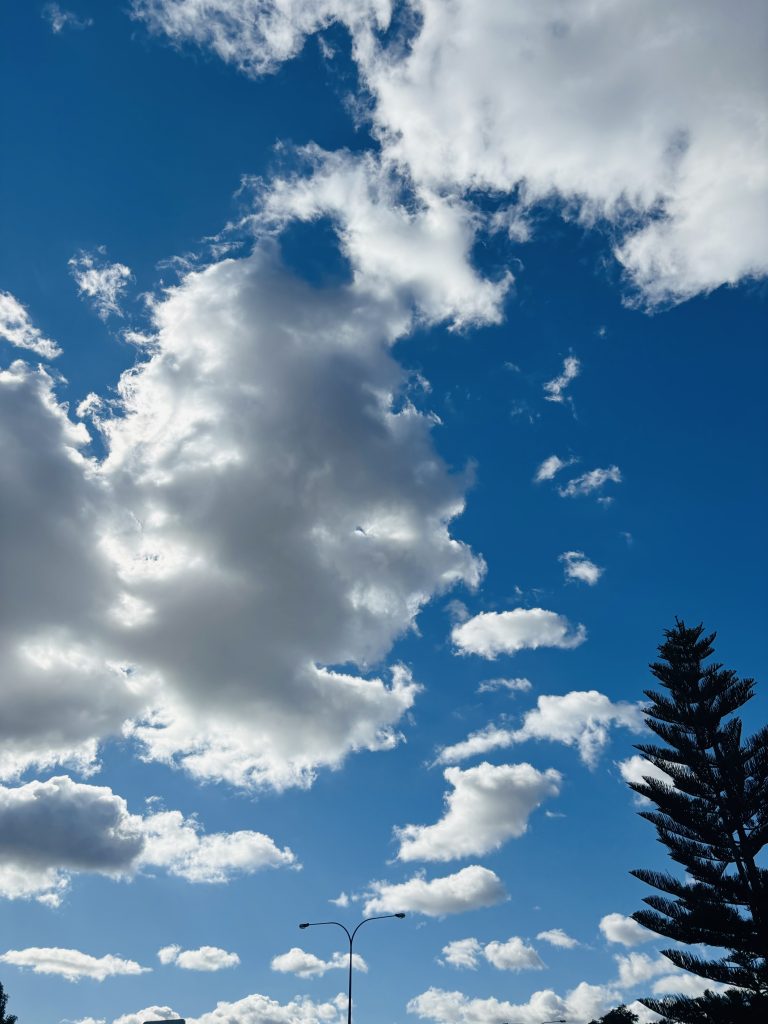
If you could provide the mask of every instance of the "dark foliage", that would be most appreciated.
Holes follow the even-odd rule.
[[[639,813],[653,824],[673,860],[686,868],[686,881],[665,872],[637,870],[631,873],[663,894],[645,897],[648,907],[632,915],[638,923],[674,941],[688,945],[700,944],[724,950],[726,955],[708,956],[675,948],[661,951],[677,966],[712,981],[739,988],[726,994],[707,993],[699,999],[674,997],[659,1001],[644,998],[643,1003],[670,1020],[696,1024],[768,1020],[768,871],[755,862],[768,837],[768,726],[742,744],[742,723],[733,713],[754,696],[754,684],[717,664],[702,665],[713,653],[714,634],[705,637],[703,627],[688,628],[679,619],[659,649],[660,660],[650,667],[666,692],[644,691],[651,703],[646,709],[647,725],[666,745],[642,744],[637,747],[651,763],[671,776],[670,784],[650,777],[631,787],[657,806]]]
[[[16,1024],[18,1018],[14,1015],[8,1014],[6,1012],[8,997],[1,982],[0,983],[0,1024]]]
[[[639,1017],[625,1005],[620,1005],[599,1018],[591,1021],[590,1024],[637,1024]]]

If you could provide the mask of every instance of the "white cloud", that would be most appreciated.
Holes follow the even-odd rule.
[[[539,483],[545,481],[551,480],[563,469],[573,464],[576,460],[572,458],[565,460],[554,454],[545,459],[538,467],[534,477],[534,482]]]
[[[603,574],[604,569],[598,566],[589,559],[580,551],[568,551],[559,556],[559,560],[564,563],[564,571],[566,579],[584,582],[591,586],[595,585]]]
[[[479,693],[493,692],[499,690],[506,690],[511,693],[516,692],[528,692],[532,687],[532,683],[527,678],[521,677],[514,678],[498,678],[483,680],[479,685],[477,691]]]
[[[474,241],[477,216],[472,207],[463,201],[423,188],[404,202],[402,181],[372,155],[353,156],[346,152],[330,153],[309,146],[300,152],[310,163],[311,174],[273,181],[262,195],[255,219],[260,229],[276,230],[291,220],[310,221],[322,216],[332,216],[342,248],[354,268],[357,289],[378,302],[396,300],[416,303],[421,319],[431,322],[449,320],[454,327],[501,322],[501,304],[514,278],[508,271],[496,282],[485,280],[473,269],[469,256]]]
[[[124,1014],[114,1020],[112,1024],[144,1024],[144,1022],[154,1020],[167,1020],[178,1019],[178,1014],[171,1008],[167,1006],[162,1006],[154,1005],[132,1013]]]
[[[676,300],[767,271],[768,245],[762,226],[766,218],[765,129],[761,114],[765,80],[762,40],[766,21],[762,4],[746,1],[737,20],[716,0],[705,0],[681,18],[678,9],[660,0],[621,6],[607,0],[591,5],[564,5],[558,0],[525,0],[515,5],[459,0],[447,7],[439,0],[418,0],[410,44],[404,47],[399,33],[387,44],[373,31],[389,24],[389,3],[326,0],[275,5],[261,0],[134,0],[134,14],[178,44],[191,40],[251,74],[265,73],[300,51],[305,36],[340,20],[352,33],[354,58],[374,102],[371,114],[386,164],[399,166],[419,188],[454,198],[471,192],[515,193],[516,202],[495,225],[498,231],[522,224],[518,240],[530,234],[529,211],[541,202],[560,198],[565,215],[587,225],[606,219],[618,237],[615,253],[629,280],[650,304]]]
[[[340,907],[345,907],[349,906],[350,902],[350,896],[343,890],[338,897],[330,899],[329,902]]]
[[[660,975],[667,975],[674,971],[673,964],[665,957],[659,954],[655,959],[643,953],[632,952],[626,955],[619,955],[615,957],[618,969],[618,979],[616,984],[622,988],[632,988]]]
[[[270,837],[261,833],[248,830],[226,833],[202,834],[202,828],[194,819],[186,818],[178,811],[162,811],[144,818],[142,825],[145,845],[137,864],[145,868],[162,867],[173,875],[194,883],[225,883],[237,874],[249,874],[266,867],[296,866],[296,858],[289,848],[280,849]]]
[[[614,987],[592,985],[582,982],[561,997],[550,989],[534,992],[526,1003],[516,1004],[494,998],[471,998],[458,991],[447,991],[433,987],[417,996],[408,1003],[408,1011],[423,1019],[433,1021],[437,1024],[504,1024],[509,1021],[531,1024],[562,1017],[572,1021],[587,1021],[599,1016],[621,1001],[621,993]]]
[[[674,782],[671,776],[641,755],[632,755],[632,756],[617,763],[621,776],[626,783],[643,784],[648,777],[674,787]],[[638,801],[646,801],[644,797],[636,795]]]
[[[619,466],[613,465],[606,468],[596,468],[570,480],[567,484],[559,489],[559,494],[563,497],[576,497],[588,495],[601,490],[607,482],[619,483],[623,480]]]
[[[42,13],[43,18],[48,21],[54,34],[58,34],[67,28],[75,30],[82,30],[89,27],[94,23],[92,18],[81,18],[72,12],[62,9],[60,5],[56,2],[47,4],[43,7]]]
[[[442,749],[436,759],[436,763],[453,763],[495,749],[505,748],[530,740],[549,740],[577,747],[583,762],[592,768],[609,740],[610,727],[622,726],[638,733],[644,728],[642,705],[622,701],[613,702],[603,693],[592,691],[573,691],[564,695],[543,695],[538,698],[536,707],[525,714],[521,728],[514,730],[491,725],[471,735],[465,740]]]
[[[496,765],[485,762],[466,771],[452,766],[445,770],[444,776],[454,789],[445,795],[445,814],[435,825],[409,825],[395,828],[395,834],[401,845],[397,855],[399,860],[447,861],[471,855],[482,855],[498,848],[509,838],[522,836],[527,830],[529,815],[546,799],[558,795],[562,776],[552,768],[542,772],[525,763]]]
[[[484,954],[489,963],[500,970],[517,971],[529,969],[543,969],[545,965],[534,948],[526,944],[522,938],[514,936],[504,942],[493,941],[484,946]]]
[[[638,945],[656,939],[656,934],[645,928],[631,918],[619,913],[610,913],[602,918],[599,923],[599,927],[608,942],[621,944],[629,947]]]
[[[186,1016],[188,1024],[244,1024],[295,1024],[299,1021],[303,1024],[342,1024],[346,1019],[346,995],[339,994],[333,1001],[317,1003],[307,997],[297,997],[284,1005],[266,996],[255,993],[233,1002],[220,1001],[213,1010],[196,1017]],[[152,1006],[136,1012],[126,1014],[114,1020],[111,1024],[142,1024],[149,1020],[164,1020],[177,1018],[179,1014],[167,1006]]]
[[[280,265],[277,249],[270,241],[243,259],[228,259],[193,273],[153,305],[157,335],[140,363],[122,378],[117,399],[88,407],[109,452],[101,465],[81,454],[89,434],[56,403],[52,380],[17,363],[0,378],[10,400],[0,411],[4,447],[1,490],[18,534],[7,564],[20,596],[0,630],[9,675],[0,769],[11,775],[30,765],[94,761],[99,740],[126,731],[146,757],[182,766],[198,779],[225,779],[240,786],[309,786],[320,766],[338,767],[353,750],[390,750],[400,739],[398,726],[420,689],[403,666],[391,666],[387,680],[368,675],[432,597],[461,581],[473,587],[483,575],[484,563],[450,535],[450,523],[462,510],[466,478],[451,476],[431,444],[432,417],[401,401],[407,376],[389,354],[390,342],[411,323],[410,299],[372,296],[367,282],[318,291],[294,279]],[[68,580],[83,581],[74,596]]]
[[[720,983],[685,972],[674,972],[658,979],[653,983],[652,990],[654,995],[659,996],[675,995],[680,994],[690,998],[697,998],[703,995],[705,991],[722,992],[728,987]]]
[[[519,971],[529,969],[543,969],[544,965],[534,948],[528,945],[519,937],[512,937],[504,942],[494,940],[483,945],[475,937],[452,941],[443,948],[444,963],[457,968],[477,969],[481,955],[498,970]]]
[[[161,963],[165,965],[173,963],[180,969],[208,972],[214,972],[239,965],[240,959],[237,953],[227,951],[218,947],[210,946],[203,946],[193,950],[183,950],[179,945],[172,945],[163,948],[157,952]]]
[[[42,332],[32,323],[27,310],[10,292],[0,291],[0,338],[19,348],[27,349],[45,359],[53,359],[60,355],[62,350],[56,343],[43,336]]]
[[[482,953],[482,947],[477,938],[470,937],[465,939],[455,940],[443,947],[442,952],[444,959],[444,963],[454,967],[476,970]]]
[[[71,273],[78,287],[79,294],[89,300],[101,319],[105,320],[111,315],[122,316],[123,312],[120,305],[121,297],[132,277],[130,268],[120,263],[108,263],[105,258],[106,250],[102,247],[92,253],[82,252],[68,261]]]
[[[565,394],[567,387],[580,375],[581,365],[579,359],[572,355],[565,358],[562,373],[551,380],[544,383],[545,400],[557,403],[563,403],[570,400]]]
[[[181,946],[176,944],[172,944],[158,949],[158,958],[163,965],[167,965],[173,963],[178,955],[181,951]]]
[[[471,865],[451,875],[427,880],[420,874],[403,883],[372,882],[364,909],[365,915],[381,913],[414,912],[433,917],[462,912],[494,905],[506,899],[506,892],[501,881],[494,872],[478,865]]]
[[[197,820],[183,817],[179,811],[163,811],[143,817],[129,813],[125,800],[105,787],[75,782],[66,775],[13,787],[0,786],[0,896],[11,899],[31,897],[55,907],[61,900],[73,873],[92,872],[113,877],[131,877],[136,871],[160,868],[191,882],[222,883],[239,873],[250,873],[265,867],[296,866],[295,855],[287,848],[280,850],[270,837],[251,831],[205,834]]]
[[[322,977],[327,971],[337,969],[348,970],[349,959],[347,954],[335,953],[329,961],[325,961],[313,954],[305,951],[298,947],[293,947],[288,952],[275,956],[271,961],[271,970],[282,973],[291,973],[303,978]],[[357,954],[353,954],[353,969],[367,972],[368,968],[363,958]]]
[[[74,949],[30,947],[22,950],[9,950],[0,955],[0,961],[20,967],[31,968],[34,973],[60,976],[70,981],[76,981],[87,977],[101,982],[108,977],[122,975],[135,975],[149,972],[151,968],[143,967],[135,961],[125,959],[109,954],[98,958]]]
[[[565,616],[539,608],[526,609],[517,608],[510,611],[481,613],[466,621],[453,627],[451,635],[454,644],[460,652],[478,654],[491,660],[501,653],[512,655],[521,650],[548,647],[572,649],[586,641],[586,628],[579,624],[574,628]]]
[[[571,937],[562,928],[555,928],[543,931],[537,934],[537,939],[544,941],[555,947],[569,949],[577,947],[580,945],[579,941]]]

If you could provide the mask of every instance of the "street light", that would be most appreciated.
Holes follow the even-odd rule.
[[[348,1011],[347,1018],[348,1024],[352,1024],[352,976],[353,954],[353,944],[354,938],[357,932],[362,925],[370,921],[387,919],[392,918],[403,919],[406,915],[400,911],[400,913],[381,915],[368,918],[358,923],[351,934],[346,926],[336,921],[304,922],[299,924],[299,928],[303,930],[309,927],[324,925],[335,925],[343,929],[349,941],[348,1000]]]

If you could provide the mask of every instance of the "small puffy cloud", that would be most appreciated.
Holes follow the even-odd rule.
[[[364,908],[365,915],[381,913],[413,912],[435,917],[477,909],[494,905],[506,899],[507,895],[502,882],[494,872],[479,865],[471,865],[451,875],[428,880],[422,875],[417,875],[403,883],[372,882]]]
[[[551,480],[563,469],[573,464],[575,459],[564,460],[554,454],[544,460],[538,467],[534,476],[534,482],[539,483]]]
[[[657,938],[656,934],[636,922],[630,917],[617,913],[610,913],[602,918],[599,923],[599,927],[608,942],[620,944],[629,947],[639,945]]]
[[[341,907],[345,907],[349,906],[350,900],[350,896],[343,890],[338,897],[330,899],[329,902],[337,906]]]
[[[545,800],[558,795],[562,776],[552,768],[542,772],[525,763],[496,765],[485,762],[466,770],[455,767],[446,768],[444,776],[454,789],[445,795],[445,814],[437,823],[432,825],[408,825],[394,829],[400,846],[397,856],[401,860],[447,861],[471,855],[482,855],[498,848],[509,838],[521,836],[527,831],[529,815]]]
[[[562,928],[555,928],[539,932],[536,937],[538,939],[546,942],[553,946],[560,948],[571,949],[580,945],[579,941],[571,937]]]
[[[443,958],[440,962],[458,968],[477,969],[481,955],[491,964],[499,970],[518,971],[529,969],[543,969],[544,965],[534,948],[528,945],[519,937],[513,937],[503,942],[494,940],[483,945],[473,937],[451,942],[442,948]]]
[[[436,763],[453,763],[495,749],[505,748],[530,740],[549,740],[578,748],[582,762],[593,768],[600,754],[609,741],[610,729],[619,725],[637,733],[644,729],[642,705],[622,701],[614,702],[597,690],[586,691],[573,691],[564,695],[543,695],[538,698],[536,707],[525,714],[520,728],[512,729],[491,725],[470,735],[467,739],[444,748],[437,754]]]
[[[144,868],[162,867],[173,875],[194,883],[225,883],[236,875],[252,873],[266,867],[297,867],[296,857],[289,848],[280,849],[270,837],[262,833],[246,830],[229,833],[203,834],[202,828],[194,819],[186,818],[178,811],[162,811],[145,818],[142,823],[145,845],[137,863]]]
[[[33,324],[26,308],[9,292],[0,291],[0,337],[16,347],[26,349],[45,359],[53,359],[60,355],[62,350],[56,343],[43,336],[42,332]]]
[[[239,965],[240,959],[237,953],[227,951],[218,947],[210,946],[203,946],[193,950],[183,950],[179,945],[172,945],[163,948],[157,952],[161,963],[166,965],[172,963],[181,969],[208,972],[214,972]]]
[[[431,988],[412,999],[408,1004],[408,1011],[422,1019],[433,1021],[437,1024],[504,1024],[509,1021],[525,1024],[538,1024],[542,1021],[562,1018],[578,1021],[587,1021],[600,1016],[610,1008],[621,1002],[621,993],[616,987],[591,985],[582,981],[562,997],[550,989],[535,991],[526,1003],[516,1004],[495,998],[471,998],[460,992]]]
[[[92,18],[81,18],[72,12],[63,9],[58,3],[52,2],[45,5],[42,10],[42,16],[49,24],[53,33],[58,35],[65,29],[82,30],[92,26],[94,22]]]
[[[501,653],[512,655],[521,650],[548,647],[571,649],[583,643],[587,636],[585,627],[580,624],[574,628],[565,616],[539,608],[526,609],[517,608],[510,611],[481,613],[463,623],[453,627],[451,637],[458,651],[463,654],[477,654],[493,661]]]
[[[551,380],[544,383],[545,400],[557,403],[562,403],[568,400],[565,392],[570,383],[578,377],[581,369],[581,365],[579,359],[572,355],[565,358],[562,373]]]
[[[623,480],[619,466],[613,465],[606,468],[596,468],[570,480],[567,484],[558,490],[561,497],[578,497],[600,492],[607,482],[619,483]]]
[[[343,953],[334,953],[330,961],[325,961],[313,954],[305,951],[298,947],[293,947],[287,952],[273,957],[270,964],[271,969],[276,972],[293,974],[302,978],[322,977],[327,971],[337,969],[347,970],[349,963],[348,955]],[[355,970],[367,972],[368,968],[363,958],[357,954],[353,954],[352,963]]]
[[[101,248],[92,253],[82,252],[68,261],[71,273],[78,287],[79,294],[90,301],[100,318],[105,321],[110,315],[123,316],[120,302],[123,294],[132,277],[130,268],[120,263],[109,263],[105,258],[105,248]]]
[[[580,551],[568,551],[559,556],[559,560],[564,563],[564,572],[567,580],[583,582],[591,586],[595,585],[603,574],[604,569],[598,566],[589,559]]]
[[[172,944],[158,949],[158,958],[163,965],[167,965],[174,962],[176,958],[181,951],[181,946],[176,944]]]
[[[526,944],[522,938],[515,936],[504,942],[493,941],[484,946],[484,954],[489,963],[500,970],[517,971],[529,969],[543,969],[545,965],[534,948]]]
[[[494,692],[500,690],[506,690],[511,693],[516,692],[528,692],[532,687],[532,683],[526,678],[520,676],[515,678],[497,678],[484,680],[478,685],[477,692],[479,693]]]
[[[144,816],[130,814],[125,800],[107,787],[75,782],[65,775],[14,787],[0,786],[0,896],[11,899],[32,898],[52,906],[59,904],[73,874],[91,872],[113,877],[130,877],[138,871],[160,868],[191,882],[223,883],[237,874],[251,873],[264,867],[295,866],[297,861],[289,848],[279,849],[270,837],[251,831],[205,834],[199,822],[176,811],[164,811]]]
[[[34,973],[60,976],[70,981],[78,981],[83,978],[90,978],[99,981],[118,975],[135,975],[149,972],[151,968],[143,967],[135,961],[125,959],[109,954],[98,958],[75,949],[30,947],[22,950],[9,950],[0,955],[0,962],[31,969]]]
[[[449,942],[442,950],[443,958],[441,962],[457,968],[462,968],[476,970],[482,953],[482,946],[477,938],[472,937]]]

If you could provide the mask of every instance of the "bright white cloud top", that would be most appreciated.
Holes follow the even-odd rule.
[[[553,946],[559,948],[570,949],[578,947],[580,945],[579,941],[569,935],[562,928],[553,928],[538,933],[536,937],[540,940],[544,941]]]
[[[599,923],[599,928],[608,942],[615,943],[630,947],[645,943],[656,939],[656,935],[629,917],[618,913],[614,912],[604,916]]]

